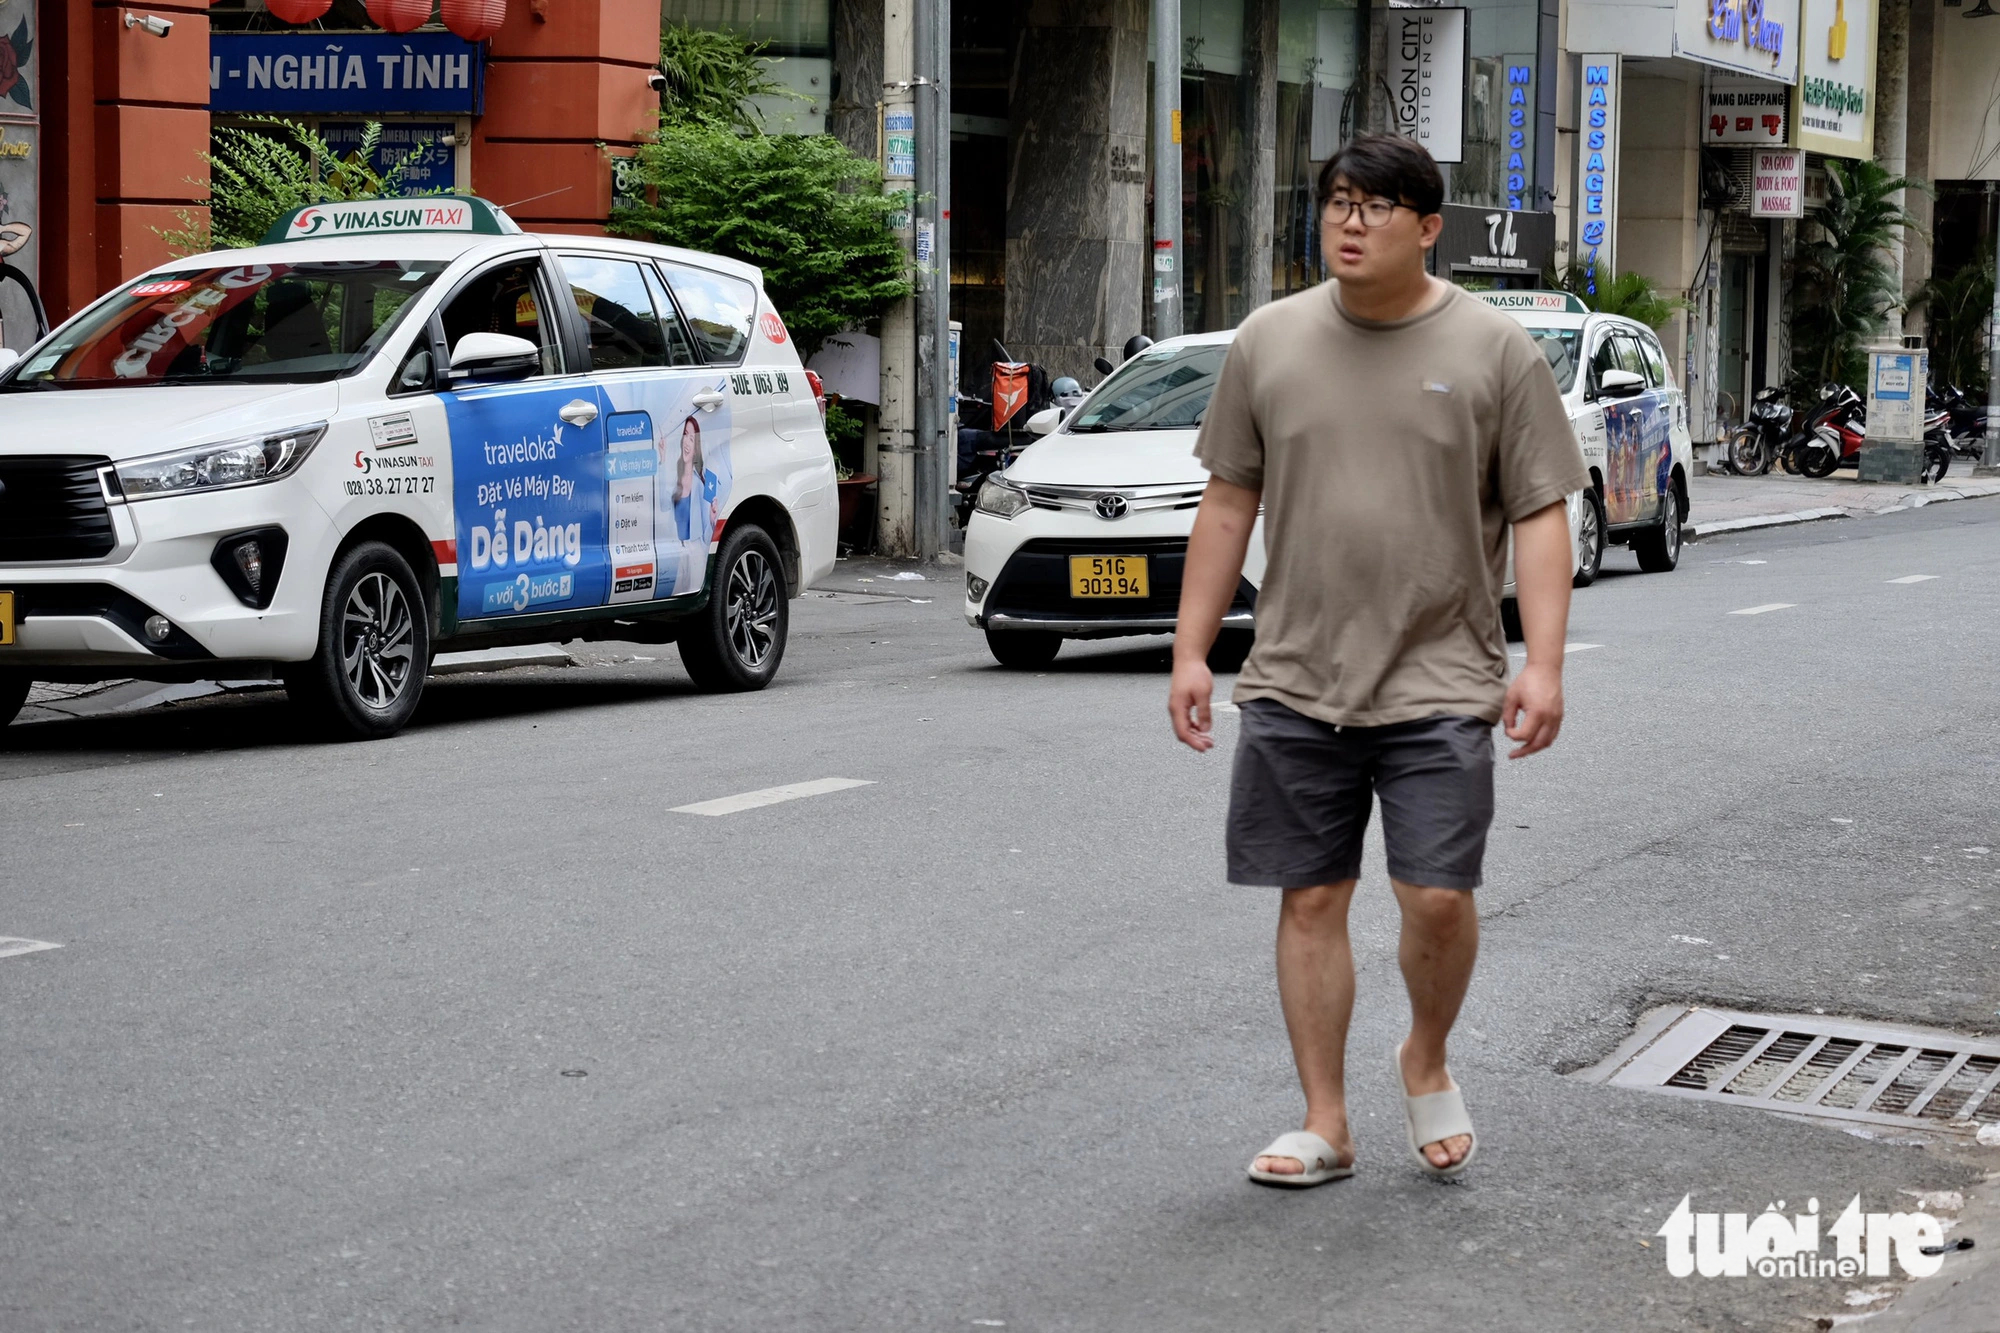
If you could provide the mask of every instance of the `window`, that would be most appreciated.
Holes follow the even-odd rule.
[[[677,264],[665,264],[667,280],[710,363],[733,364],[741,360],[748,343],[757,305],[757,292],[750,283],[710,271]]]
[[[1228,350],[1226,344],[1203,344],[1145,351],[1118,369],[1078,408],[1067,430],[1075,433],[1154,429],[1193,429],[1200,424]]]
[[[475,276],[451,298],[441,315],[448,355],[467,333],[490,332],[525,338],[539,347],[542,355],[542,374],[560,373],[561,361],[552,324],[541,317],[541,287],[537,280],[539,263],[531,259],[506,263]]]
[[[172,382],[312,382],[329,380],[359,369],[377,353],[411,303],[446,267],[434,261],[330,264],[281,264],[189,269],[149,275],[110,300],[86,320],[49,344],[10,381],[10,387],[114,387]]]
[[[667,366],[667,344],[639,263],[596,256],[564,255],[561,262],[573,297],[587,328],[591,368],[599,371]]]
[[[1642,336],[1639,340],[1640,347],[1652,384],[1656,387],[1670,387],[1670,382],[1668,371],[1662,351],[1657,340],[1649,336]]]
[[[1628,333],[1621,333],[1616,337],[1617,349],[1617,367],[1640,377],[1643,382],[1647,376],[1647,367],[1639,349],[1638,339]]]
[[[655,269],[647,265],[644,270],[644,275],[665,335],[669,366],[691,366],[700,363],[693,342],[662,280]]]
[[[1580,340],[1580,329],[1528,326],[1527,331],[1551,369],[1560,392],[1567,394],[1574,385],[1578,367],[1577,358]]]
[[[1605,371],[1624,368],[1618,362],[1616,343],[1613,335],[1606,333],[1601,335],[1592,356],[1591,363],[1591,386],[1593,390],[1600,384]]]

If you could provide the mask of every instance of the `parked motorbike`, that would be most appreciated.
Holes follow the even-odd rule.
[[[1819,414],[1811,428],[1811,438],[1799,445],[1799,470],[1808,477],[1825,478],[1840,466],[1859,466],[1860,453],[1866,442],[1866,403],[1858,393],[1846,385],[1829,384],[1822,394],[1826,409]],[[1951,452],[1940,427],[1944,415],[1941,411],[1927,418],[1919,482],[1926,485],[1941,479],[1948,471]]]
[[[960,427],[957,434],[958,476],[953,488],[952,502],[960,530],[967,525],[979,491],[989,476],[1008,467],[1020,450],[1039,438],[1017,428],[1030,416],[1056,402],[1051,381],[1043,366],[1014,361],[1003,344],[995,340],[990,344],[994,354],[990,397],[960,392]]]
[[[1766,474],[1791,439],[1794,414],[1786,400],[1783,386],[1770,386],[1756,393],[1748,420],[1731,431],[1722,461],[1730,472],[1746,476]]]
[[[1927,393],[1927,410],[1932,416],[1927,422],[1927,431],[1934,429],[1940,432],[1945,443],[1953,454],[1977,460],[1984,456],[1984,410],[1955,385],[1929,386]],[[1936,421],[1941,413],[1943,421]]]

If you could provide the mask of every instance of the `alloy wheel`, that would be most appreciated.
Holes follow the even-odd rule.
[[[725,598],[725,627],[733,652],[744,666],[754,669],[761,667],[773,650],[775,642],[775,625],[779,612],[779,599],[776,575],[762,553],[754,549],[745,551],[730,569]]]
[[[413,664],[413,625],[409,604],[397,582],[385,573],[373,572],[362,576],[350,593],[343,612],[341,635],[343,670],[355,698],[367,708],[382,712],[392,707],[410,683]]]
[[[1586,498],[1581,507],[1578,535],[1578,570],[1594,576],[1599,558],[1600,544],[1600,533],[1597,507]]]

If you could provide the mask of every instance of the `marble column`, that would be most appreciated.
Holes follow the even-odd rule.
[[[1244,176],[1237,228],[1243,240],[1243,269],[1239,287],[1229,306],[1230,325],[1239,324],[1248,313],[1272,299],[1272,282],[1280,0],[1244,0],[1242,85],[1244,102]]]
[[[1932,159],[1932,108],[1935,25],[1938,11],[1929,3],[1913,5],[1910,10],[1907,65],[1906,174],[1923,181],[1933,181],[1937,175]],[[1910,191],[1904,205],[1917,222],[1905,232],[1903,298],[1909,302],[1931,277],[1933,260],[1934,195],[1928,190]],[[1921,335],[1927,331],[1926,311],[1920,305],[1905,311],[1904,324],[1906,334]]]
[[[1910,0],[1880,0],[1874,144],[1876,162],[1893,177],[1905,174],[1907,166],[1909,33],[1910,29]],[[1902,292],[1905,254],[1900,228],[1885,254],[1894,275],[1893,291]],[[1891,340],[1899,339],[1903,333],[1902,311],[1896,308],[1886,315],[1880,335]],[[1889,198],[1899,209],[1905,205],[1905,191],[1897,191]]]
[[[1015,85],[1011,93],[1006,246],[1005,340],[1014,357],[1044,365],[1052,377],[1071,375],[1090,381],[1094,356],[1116,357],[1125,340],[1141,331],[1148,231],[1145,213],[1148,7],[1146,0],[1030,0],[1025,9]]]

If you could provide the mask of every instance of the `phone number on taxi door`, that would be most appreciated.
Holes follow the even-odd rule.
[[[345,494],[356,496],[428,495],[434,492],[435,478],[431,476],[372,476],[344,481]]]

